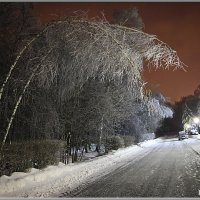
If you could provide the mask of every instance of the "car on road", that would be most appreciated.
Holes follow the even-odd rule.
[[[190,135],[198,135],[199,134],[197,130],[195,129],[191,129],[189,132]]]
[[[184,131],[180,131],[178,135],[179,140],[188,139],[188,134]]]

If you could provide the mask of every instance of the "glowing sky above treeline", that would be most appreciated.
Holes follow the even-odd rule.
[[[188,67],[186,72],[179,70],[175,71],[169,70],[160,70],[156,71],[146,68],[144,74],[144,79],[151,84],[157,84],[159,89],[164,96],[168,97],[173,101],[178,101],[181,97],[193,94],[194,91],[200,83],[200,65],[199,67],[200,53],[200,3],[163,3],[159,2],[155,3],[138,3],[134,2],[124,3],[119,2],[111,3],[100,3],[95,2],[89,3],[64,3],[34,3],[34,13],[40,18],[42,22],[46,22],[56,17],[56,15],[61,16],[65,15],[69,11],[81,10],[88,11],[88,16],[95,16],[100,15],[100,11],[104,11],[105,16],[110,20],[113,10],[118,9],[137,7],[137,8],[145,26],[143,31],[152,34],[157,35],[157,37],[171,46],[177,53],[180,58]]]

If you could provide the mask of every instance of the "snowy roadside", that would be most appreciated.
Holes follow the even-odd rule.
[[[143,148],[151,146],[157,143],[160,139],[156,139],[154,140],[146,141],[126,148],[113,151],[106,155],[99,157],[80,163],[65,165],[61,163],[57,166],[49,166],[42,170],[32,168],[29,173],[16,172],[9,176],[4,176],[0,177],[0,197],[55,197],[64,192],[69,193],[81,185],[85,184],[111,172],[120,167],[124,167],[131,161],[139,159],[139,154],[143,149]]]

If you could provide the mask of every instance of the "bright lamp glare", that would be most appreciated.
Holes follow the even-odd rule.
[[[199,118],[196,117],[193,119],[194,123],[197,123],[195,124],[199,123]]]
[[[190,124],[186,124],[186,129],[192,128],[191,127],[191,125]]]

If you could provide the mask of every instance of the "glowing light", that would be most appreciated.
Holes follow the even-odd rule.
[[[193,119],[194,123],[198,124],[199,122],[199,118],[196,117]]]
[[[189,124],[184,125],[186,126],[186,130],[187,129],[191,128],[191,125]]]

